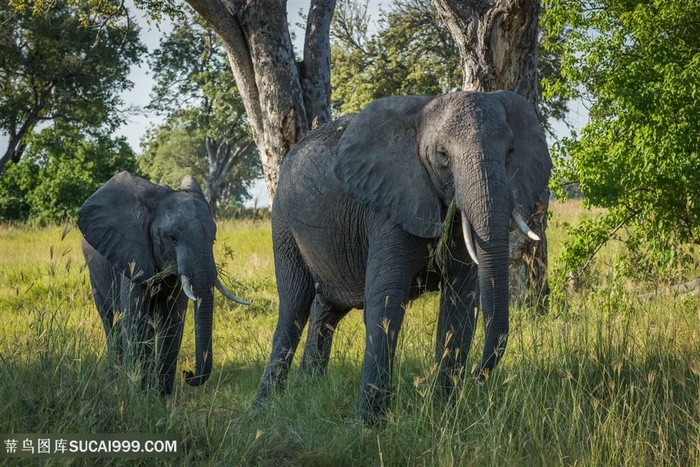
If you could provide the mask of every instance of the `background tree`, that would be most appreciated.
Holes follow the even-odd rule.
[[[2,0],[0,4],[0,126],[0,133],[8,136],[6,151],[0,154],[0,174],[9,161],[19,162],[27,143],[27,138],[38,125],[57,122],[96,127],[106,124],[113,129],[121,122],[121,114],[117,111],[122,104],[119,94],[134,85],[128,79],[129,67],[139,62],[140,55],[146,51],[139,39],[138,26],[130,20],[127,9],[122,8],[108,19],[97,13],[85,15],[88,1],[55,2],[52,8],[36,12],[33,9],[35,2],[20,2],[25,8],[13,8],[10,1]]]
[[[288,27],[285,0],[258,0],[254,2],[221,0],[188,0],[189,4],[210,24],[222,39],[252,130],[253,137],[259,152],[270,201],[274,198],[278,177],[279,167],[288,151],[311,126],[330,121],[330,61],[329,28],[336,0],[311,0],[304,43],[303,60],[297,63]]]
[[[391,10],[382,12],[375,33],[369,33],[369,18],[367,14],[367,3],[350,0],[340,0],[338,4],[331,30],[332,84],[332,98],[334,109],[341,114],[359,111],[376,98],[400,94],[435,95],[459,89],[462,81],[458,53],[449,31],[437,16],[436,11],[429,0],[402,0],[394,3]]]
[[[205,182],[204,191],[213,213],[220,202],[228,202],[226,194],[236,194],[233,200],[239,202],[246,197],[239,192],[245,192],[255,178],[260,176],[259,157],[251,138],[248,120],[222,45],[212,27],[200,18],[191,14],[181,16],[175,20],[172,32],[161,40],[159,48],[154,51],[150,60],[156,82],[151,95],[151,102],[148,107],[168,116],[168,121],[157,129],[150,144],[150,156],[143,160],[152,163],[168,154],[180,152],[177,159],[182,160],[192,173]],[[179,181],[181,174],[173,180],[172,174],[160,173],[153,181]],[[168,143],[168,130],[181,142],[188,141],[187,147]],[[158,170],[162,171],[168,165],[158,164]],[[145,170],[148,164],[141,164]],[[147,173],[154,173],[155,167]]]
[[[397,94],[434,95],[461,89],[463,82],[459,51],[450,32],[431,0],[396,0],[389,11],[382,11],[374,32],[370,32],[370,19],[367,13],[368,0],[342,0],[337,3],[336,13],[331,27],[332,83],[334,111],[341,113],[357,112],[374,99]],[[548,134],[553,137],[553,125],[555,121],[565,122],[568,96],[557,93],[551,93],[538,101],[538,110],[541,122]],[[537,45],[537,76],[546,83],[561,81],[560,60],[556,52]],[[553,35],[547,35],[541,38],[553,43],[561,39]],[[538,91],[543,89],[537,81]]]
[[[588,103],[589,121],[581,131],[557,143],[554,153],[557,163],[556,182],[579,182],[587,206],[606,208],[606,212],[593,220],[583,221],[573,231],[573,238],[564,251],[563,258],[570,269],[580,271],[605,242],[614,237],[628,244],[628,272],[645,274],[662,266],[673,271],[684,259],[682,243],[700,243],[700,69],[700,3],[677,0],[665,1],[575,1],[549,0],[544,22],[547,30],[567,40],[549,44],[562,56],[564,81],[550,83],[550,92],[579,98]]]
[[[8,165],[0,181],[0,219],[16,221],[43,221],[56,222],[74,219],[83,201],[117,172],[123,170],[138,173],[135,155],[124,138],[112,138],[108,127],[95,129],[87,133],[76,128],[57,125],[28,135],[24,156],[20,162]]]
[[[441,17],[449,29],[459,51],[463,80],[462,89],[469,90],[490,91],[504,89],[517,92],[535,104],[539,101],[537,70],[537,45],[540,4],[539,0],[507,0],[496,2],[477,0],[464,1],[452,0],[433,0]]]
[[[200,129],[189,127],[177,121],[167,121],[162,125],[152,129],[144,140],[145,149],[138,157],[139,168],[154,182],[175,187],[179,186],[183,176],[189,173],[199,180],[207,180],[210,169],[206,144],[207,139]],[[218,207],[240,205],[251,198],[249,189],[253,181],[260,177],[259,157],[255,151],[247,150],[235,158],[236,164],[231,165],[217,190],[219,199],[212,199]]]

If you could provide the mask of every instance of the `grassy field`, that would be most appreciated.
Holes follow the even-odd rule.
[[[608,265],[616,253],[614,244],[595,268],[596,286],[567,296],[548,315],[538,316],[526,309],[512,311],[510,345],[501,364],[484,386],[465,382],[456,401],[448,403],[433,395],[435,368],[432,355],[437,313],[436,294],[413,302],[404,321],[395,368],[393,408],[387,425],[368,430],[351,419],[359,383],[364,331],[361,312],[352,312],[339,326],[328,374],[324,379],[295,380],[262,411],[248,411],[270,348],[277,303],[268,222],[221,222],[215,251],[233,291],[254,302],[248,309],[218,300],[214,327],[215,371],[207,384],[198,388],[187,387],[180,378],[174,396],[165,400],[139,389],[138,375],[113,374],[106,361],[104,335],[90,295],[88,277],[79,247],[79,233],[75,227],[0,227],[0,433],[167,433],[179,436],[181,453],[173,460],[143,460],[141,464],[244,465],[700,465],[700,320],[697,298],[664,296],[647,302],[635,297],[649,286],[619,281]],[[552,262],[561,249],[565,227],[582,214],[576,203],[555,204],[548,234]],[[193,369],[193,336],[190,310],[179,368]],[[122,465],[133,461],[105,458],[101,463]],[[92,464],[92,460],[73,459],[74,464]],[[473,350],[469,358],[475,363],[480,352]],[[482,345],[478,331],[475,350]]]

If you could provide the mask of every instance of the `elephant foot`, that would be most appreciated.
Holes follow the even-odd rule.
[[[389,419],[389,411],[377,412],[372,410],[368,410],[363,408],[357,408],[355,412],[355,423],[360,423],[366,428],[379,428],[384,426],[388,423]]]
[[[479,385],[483,385],[489,379],[491,370],[490,368],[481,368],[477,367],[472,373],[472,377],[475,383]]]
[[[439,398],[451,401],[459,397],[460,392],[469,374],[463,366],[457,364],[440,368],[435,387],[435,393]]]
[[[267,396],[260,396],[258,393],[254,399],[251,404],[249,408],[250,410],[255,412],[261,410],[265,408],[269,401]]]
[[[255,397],[250,406],[251,411],[259,411],[265,408],[269,403],[271,394],[275,391],[280,389],[274,387],[274,385],[261,385]]]
[[[327,373],[327,360],[323,359],[310,359],[303,360],[297,376],[298,381],[313,381],[325,377]]]
[[[363,423],[367,427],[373,427],[382,426],[386,424],[389,418],[391,400],[389,391],[380,389],[375,387],[366,387],[361,393],[355,411],[355,417]]]
[[[164,398],[172,395],[174,387],[174,377],[165,377],[160,380],[158,385],[159,389],[159,395]]]

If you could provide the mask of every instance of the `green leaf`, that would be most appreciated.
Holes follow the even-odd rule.
[[[697,98],[700,79],[700,3],[696,1],[592,1],[548,0],[542,20],[544,27],[566,35],[568,41],[550,46],[562,55],[562,75],[569,81],[564,85],[549,82],[545,88],[550,94],[566,93],[567,86],[590,101],[590,121],[580,132],[557,143],[552,152],[556,163],[554,187],[572,181],[579,182],[588,206],[606,208],[609,212],[594,221],[584,221],[572,232],[573,240],[567,245],[562,260],[571,267],[580,267],[585,257],[610,238],[606,233],[620,221],[625,225],[630,264],[645,257],[647,265],[652,257],[658,264],[681,260],[679,253],[682,243],[699,243],[700,203],[700,104]]]

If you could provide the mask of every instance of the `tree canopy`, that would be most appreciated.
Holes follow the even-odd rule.
[[[374,99],[397,94],[435,95],[459,89],[462,78],[459,61],[459,55],[449,31],[438,17],[429,0],[403,0],[395,4],[391,11],[383,12],[378,20],[376,33],[370,33],[368,28],[367,3],[355,2],[346,0],[339,3],[331,30],[331,41],[332,72],[331,77],[332,99],[335,110],[341,113],[357,112]]]
[[[50,8],[42,9],[42,2],[18,2],[0,1],[0,132],[8,135],[8,146],[4,154],[0,154],[0,174],[9,161],[19,162],[27,143],[27,139],[39,124],[46,125],[55,122],[80,126],[98,127],[107,124],[113,129],[122,121],[120,94],[134,85],[128,79],[129,67],[139,62],[145,50],[139,39],[139,28],[129,17],[126,9],[120,9],[108,18],[98,12],[85,16],[90,2],[84,0],[72,2],[54,2]],[[104,4],[120,3],[112,1]]]
[[[567,39],[549,44],[562,58],[562,80],[547,83],[547,93],[582,99],[589,106],[590,120],[582,129],[555,145],[556,175],[559,187],[568,182],[579,182],[587,205],[606,209],[605,213],[592,220],[584,221],[573,230],[574,238],[564,251],[563,258],[571,269],[583,267],[604,242],[614,237],[625,241],[629,247],[629,265],[642,274],[651,264],[674,267],[683,259],[681,245],[685,242],[700,244],[700,80],[700,2],[683,0],[623,1],[601,0],[590,1],[548,0],[543,23],[546,30]]]

